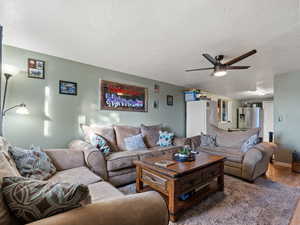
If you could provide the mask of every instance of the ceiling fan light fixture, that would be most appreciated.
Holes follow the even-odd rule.
[[[215,72],[214,70],[213,76],[220,77],[227,75],[227,71],[225,70],[216,70]]]

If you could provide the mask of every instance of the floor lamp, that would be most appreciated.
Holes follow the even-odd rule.
[[[18,114],[28,114],[29,112],[24,103],[19,104],[8,108],[5,108],[6,99],[8,84],[9,79],[12,77],[13,71],[11,70],[10,72],[6,73],[4,73],[5,80],[5,84],[3,96],[3,101],[2,98],[2,78],[2,41],[2,26],[0,26],[0,136],[3,136],[3,124],[4,118],[7,112],[15,108],[18,108],[17,111]],[[2,101],[2,106],[1,103],[1,99]],[[7,70],[9,69],[7,68],[6,68]]]

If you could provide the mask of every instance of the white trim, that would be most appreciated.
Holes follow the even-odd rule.
[[[274,165],[276,165],[290,168],[293,166],[289,163],[282,162],[278,161],[273,161]]]

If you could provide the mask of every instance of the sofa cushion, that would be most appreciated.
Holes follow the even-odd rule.
[[[161,130],[162,126],[162,124],[150,126],[147,126],[143,124],[141,124],[141,133],[143,134],[145,141],[146,144],[148,148],[150,148],[156,146],[158,146],[157,145],[159,138],[159,131]]]
[[[115,131],[113,127],[111,126],[99,126],[95,125],[89,126],[85,125],[81,125],[82,130],[84,134],[84,138],[89,144],[90,142],[90,135],[95,134],[97,134],[105,138],[108,142],[109,143],[111,148],[114,152],[118,151],[116,139]]]
[[[216,147],[217,146],[216,141],[216,135],[214,135],[204,134],[202,131],[201,133],[200,142],[200,146],[210,148]]]
[[[3,194],[8,206],[13,214],[23,222],[31,222],[57,214],[81,206],[80,202],[84,200],[88,197],[89,193],[88,187],[84,185],[60,183],[53,184],[43,181],[20,177],[5,177],[3,180]]]
[[[85,166],[84,153],[81,151],[72,151],[69,149],[43,149],[43,150],[49,157],[56,168],[57,171],[60,171],[75,168],[83,166]]]
[[[139,151],[123,151],[121,152],[116,152],[111,154],[106,158],[107,160],[107,170],[109,171],[113,171],[122,169],[127,168],[134,167],[133,161],[136,160],[138,160],[138,156],[137,156]]]
[[[131,137],[126,137],[124,140],[125,146],[127,151],[134,151],[138,150],[147,149],[147,148],[144,141],[143,136],[142,134],[137,134],[139,135],[129,136]]]
[[[140,129],[141,128],[129,126],[114,126],[116,137],[117,142],[117,146],[120,151],[126,151],[126,147],[124,141],[125,138],[132,136],[137,135],[141,132]]]
[[[87,185],[98,182],[102,180],[102,178],[98,176],[91,171],[86,167],[77,167],[79,168],[75,168],[67,170],[57,172],[56,174],[51,177],[48,181],[52,183],[62,182],[66,183],[75,184],[82,184]]]
[[[125,196],[121,192],[109,183],[104,181],[100,182],[88,185],[89,190],[91,198],[91,203],[93,203],[106,199],[110,199]]]
[[[226,160],[239,163],[242,163],[244,156],[244,154],[239,151],[241,150],[237,149],[230,148],[224,147],[216,147],[212,149],[213,148],[205,148],[201,147],[197,149],[197,150],[205,152],[210,154],[222,156],[226,157]]]
[[[168,146],[166,147],[156,146],[151,148],[148,150],[153,151],[157,151],[170,152],[177,151],[181,148],[178,146]]]
[[[120,176],[125,174],[132,173],[136,172],[136,168],[134,167],[130,167],[132,168],[128,168],[114,171],[109,171],[108,173],[109,177],[111,177]]]
[[[218,127],[212,126],[211,127],[213,136],[214,135],[216,135],[217,146],[224,147],[230,147],[241,150],[241,147],[245,141],[249,139],[252,136],[259,133],[259,128],[250,129],[247,131],[241,131],[229,132],[225,130],[217,128]]]
[[[56,172],[56,168],[51,161],[51,160],[46,153],[42,151],[39,147],[32,147],[29,149],[24,149],[17,147],[13,147],[9,149],[9,152],[13,158],[16,163],[18,169],[22,176],[35,179],[42,180],[48,179],[50,177]]]
[[[138,153],[139,159],[142,160],[146,158],[153,157],[158,157],[167,154],[171,154],[176,152],[180,149],[176,146],[172,146],[164,147],[157,146],[152,148],[151,148],[147,151],[142,151]]]

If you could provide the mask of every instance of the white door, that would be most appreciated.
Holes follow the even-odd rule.
[[[206,115],[207,101],[195,101],[187,102],[186,107],[187,105],[186,117],[187,115],[186,122],[186,137],[190,137],[202,134],[200,133],[202,132],[206,134],[207,130],[207,122]]]
[[[263,141],[269,142],[269,132],[274,132],[274,128],[273,111],[273,101],[264,101],[263,104],[263,109],[264,113],[263,120],[264,120],[263,125]]]

